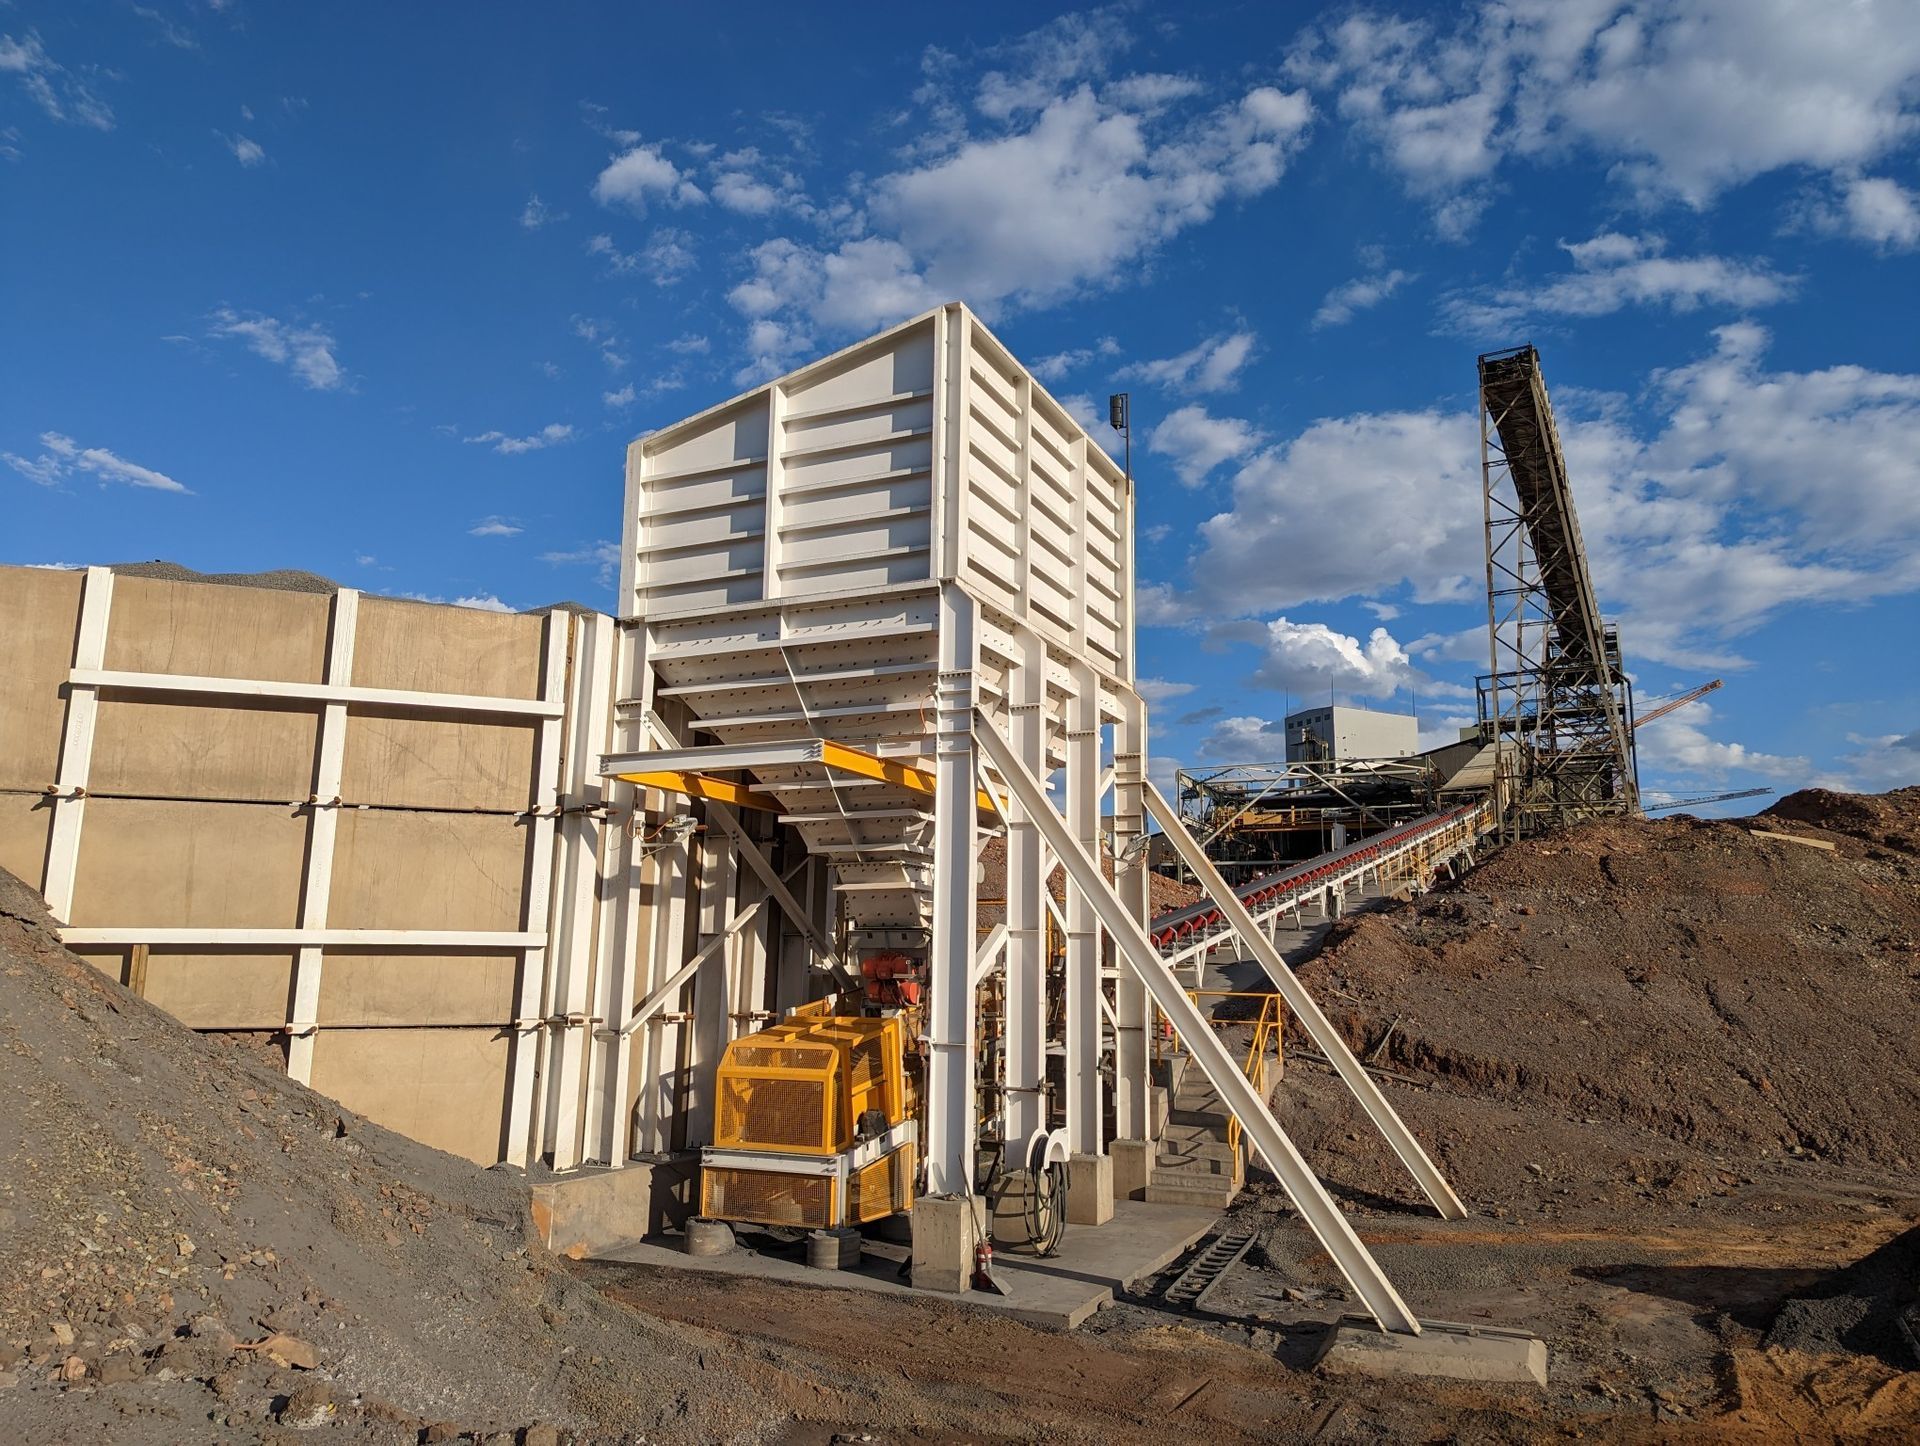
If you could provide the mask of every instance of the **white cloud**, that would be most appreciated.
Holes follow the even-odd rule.
[[[1846,739],[1854,750],[1842,755],[1839,761],[1845,772],[1845,787],[1861,791],[1881,791],[1920,784],[1920,729],[1911,732],[1876,735],[1847,734]]]
[[[611,584],[617,573],[620,561],[620,545],[611,541],[600,541],[569,550],[548,551],[539,555],[541,561],[558,566],[590,565],[596,569],[597,579],[604,585]]]
[[[622,409],[629,407],[636,401],[636,387],[630,382],[619,390],[603,392],[603,402],[606,406]]]
[[[199,43],[192,33],[176,23],[167,15],[151,7],[136,5],[131,8],[135,15],[155,26],[161,39],[179,49],[191,51],[199,51]]]
[[[707,197],[678,166],[662,155],[658,147],[635,143],[612,160],[599,174],[592,189],[593,198],[606,207],[622,206],[638,215],[644,215],[651,200],[677,207],[704,203]]]
[[[1131,364],[1115,374],[1121,379],[1137,379],[1178,391],[1210,393],[1234,389],[1237,384],[1238,374],[1251,358],[1258,337],[1251,331],[1244,329],[1210,338],[1177,356]]]
[[[1559,421],[1579,514],[1604,607],[1622,612],[1628,656],[1688,667],[1740,667],[1726,645],[1785,606],[1857,602],[1920,588],[1920,375],[1879,373],[1847,365],[1802,374],[1765,370],[1766,331],[1742,322],[1716,330],[1714,351],[1689,365],[1652,374],[1646,402],[1659,423],[1643,437],[1614,416],[1588,416],[1562,398]],[[1324,419],[1248,460],[1233,481],[1233,506],[1202,524],[1188,591],[1142,589],[1138,617],[1148,624],[1276,612],[1307,602],[1380,595],[1406,583],[1415,602],[1474,599],[1483,587],[1478,434],[1472,415],[1440,408]]]
[[[104,131],[113,129],[113,110],[87,82],[49,56],[36,32],[29,31],[22,41],[10,35],[0,35],[0,74],[14,74],[37,106],[53,120],[81,125]]]
[[[629,358],[622,349],[621,339],[609,321],[575,315],[572,319],[573,332],[576,336],[597,348],[604,364],[612,371],[622,371],[629,363]]]
[[[1197,684],[1170,681],[1157,678],[1143,677],[1137,680],[1136,689],[1142,698],[1150,704],[1155,704],[1186,695],[1196,691]]]
[[[1802,167],[1837,173],[1866,165],[1916,133],[1915,80],[1920,77],[1920,30],[1909,4],[1808,4],[1778,0],[1483,0],[1452,22],[1359,12],[1305,37],[1288,61],[1292,77],[1332,96],[1336,113],[1376,149],[1412,192],[1431,201],[1442,234],[1461,234],[1485,207],[1497,172],[1511,158],[1543,158],[1578,149],[1611,163],[1613,178],[1644,200],[1673,198],[1701,208],[1727,187],[1772,171]]]
[[[1461,330],[1504,334],[1529,318],[1553,315],[1587,317],[1609,314],[1630,306],[1665,306],[1682,313],[1710,304],[1745,309],[1774,304],[1791,296],[1798,283],[1764,264],[1716,256],[1672,257],[1665,255],[1665,238],[1652,234],[1633,236],[1609,231],[1579,243],[1559,243],[1572,259],[1574,271],[1542,284],[1513,286],[1451,296],[1444,309],[1450,323]]]
[[[106,482],[190,496],[190,489],[166,474],[125,460],[106,448],[83,447],[64,434],[49,431],[40,435],[41,454],[35,458],[27,458],[11,452],[0,453],[0,458],[16,471],[41,486],[54,486],[77,473],[86,473]]]
[[[1029,364],[1029,369],[1044,382],[1057,382],[1096,359],[1118,355],[1120,348],[1117,339],[1105,335],[1092,346],[1072,349],[1041,357]]]
[[[593,235],[586,244],[587,253],[604,258],[614,274],[643,273],[660,286],[672,285],[698,266],[694,235],[684,229],[664,227],[654,231],[646,247],[639,252],[621,252],[608,234]]]
[[[1329,291],[1312,319],[1312,328],[1319,329],[1346,324],[1357,313],[1381,304],[1403,286],[1415,278],[1413,274],[1400,269],[1353,278]]]
[[[1189,487],[1199,487],[1211,471],[1222,463],[1244,457],[1259,447],[1264,435],[1247,422],[1236,418],[1211,416],[1202,405],[1192,404],[1175,410],[1153,429],[1148,441],[1148,452],[1171,457],[1180,482]]]
[[[480,519],[468,529],[469,535],[477,537],[508,537],[518,535],[524,530],[516,521],[495,515]]]
[[[1075,78],[1099,72],[1117,42],[1076,21],[1047,28],[1017,68],[992,73],[980,84],[979,108],[1000,127],[972,136],[951,109],[952,80],[940,77],[923,92],[936,111],[932,158],[877,178],[861,192],[869,232],[828,250],[782,238],[754,249],[751,274],[729,297],[748,322],[776,320],[791,338],[818,327],[839,331],[872,329],[957,296],[988,313],[1047,304],[1124,284],[1171,238],[1208,220],[1225,204],[1263,194],[1277,184],[1313,113],[1305,94],[1261,86],[1208,111],[1175,104],[1162,86],[1151,108],[1124,88],[1109,99]]]
[[[1816,228],[1830,233],[1847,234],[1887,252],[1911,250],[1920,245],[1920,193],[1889,178],[1853,176],[1836,182],[1834,201],[1814,206],[1811,217]]]
[[[510,613],[517,611],[493,594],[458,596],[451,601],[453,606],[500,613]]]
[[[1407,652],[1384,627],[1374,628],[1365,643],[1320,623],[1296,623],[1283,616],[1267,622],[1262,658],[1251,680],[1258,686],[1295,693],[1328,690],[1382,699],[1421,680]]]
[[[710,191],[713,201],[726,210],[752,217],[765,217],[786,209],[809,219],[817,217],[816,210],[806,196],[798,176],[763,155],[757,148],[748,147],[723,154],[713,165]]]
[[[1724,781],[1732,772],[1746,773],[1797,784],[1806,781],[1814,766],[1807,757],[1775,755],[1755,750],[1743,744],[1713,738],[1703,725],[1713,718],[1711,705],[1703,702],[1693,704],[1684,714],[1670,715],[1635,734],[1642,774],[1677,779],[1703,779],[1710,782]]]
[[[574,439],[575,431],[571,424],[550,424],[533,434],[517,437],[495,430],[463,438],[464,442],[471,444],[490,444],[495,452],[506,455],[521,454],[563,444]]]
[[[556,212],[537,194],[531,194],[523,208],[518,222],[524,229],[537,230],[545,226],[567,219],[567,212]]]
[[[689,333],[681,336],[666,344],[669,351],[679,355],[707,355],[712,347],[709,338],[702,334]]]
[[[251,168],[263,164],[266,160],[266,153],[258,143],[247,137],[238,134],[228,135],[223,134],[222,139],[242,167]]]
[[[251,352],[269,361],[287,367],[306,387],[317,390],[334,390],[345,386],[348,377],[334,355],[335,339],[321,326],[290,323],[259,313],[241,314],[222,306],[209,317],[209,334],[214,337],[241,340]]]
[[[1243,763],[1284,761],[1286,748],[1284,719],[1271,720],[1255,715],[1237,715],[1222,718],[1215,722],[1196,750],[1198,758],[1203,761]]]

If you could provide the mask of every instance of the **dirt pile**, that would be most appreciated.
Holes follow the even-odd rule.
[[[1745,821],[1607,821],[1507,848],[1462,881],[1405,909],[1361,917],[1341,926],[1303,975],[1361,1054],[1447,1089],[1594,1123],[1618,1123],[1741,1162],[1784,1156],[1900,1170],[1920,1165],[1920,952],[1920,857],[1842,835],[1833,852],[1755,836]],[[1873,813],[1910,804],[1896,795],[1861,803]]]
[[[715,1391],[695,1343],[586,1289],[530,1243],[527,1184],[512,1171],[484,1171],[368,1124],[233,1047],[196,1035],[57,946],[37,895],[0,873],[0,1440],[257,1440],[276,1423],[317,1422],[361,1439],[412,1440],[433,1422],[469,1429],[604,1428],[610,1437],[749,1438],[786,1417],[737,1380]]]
[[[1906,854],[1920,854],[1920,786],[1897,789],[1882,795],[1843,794],[1821,789],[1804,790],[1785,797],[1762,812],[1765,819],[1803,822],[1828,833],[1846,835]]]

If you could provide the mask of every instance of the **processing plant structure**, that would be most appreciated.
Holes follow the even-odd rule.
[[[1058,1232],[1035,1199],[1090,1228],[1142,1193],[1165,1107],[1154,1102],[1151,1039],[1165,1020],[1383,1328],[1417,1334],[1420,1325],[1287,1138],[1244,1065],[1221,1045],[1151,933],[1145,836],[1156,821],[1217,903],[1212,948],[1233,942],[1258,963],[1443,1213],[1461,1213],[1452,1191],[1273,949],[1271,917],[1256,923],[1147,777],[1146,709],[1134,684],[1132,480],[963,305],[932,311],[631,445],[609,745],[599,763],[615,814],[632,814],[608,878],[630,904],[617,932],[651,939],[638,1010],[621,1000],[592,1076],[632,1075],[633,1132],[597,1148],[644,1159],[701,1148],[703,1208],[722,1219],[841,1226],[911,1197],[915,1285],[963,1289],[987,1234],[987,1183],[1027,1193],[1030,1235]],[[1387,869],[1428,876],[1491,824],[1483,809],[1419,818],[1341,877],[1312,880],[1292,907]],[[977,874],[982,843],[1003,836],[1007,867],[1003,918],[983,930]],[[691,1010],[668,1010],[692,986]]]
[[[73,948],[196,1028],[283,1036],[288,1073],[378,1121],[478,1162],[550,1168],[536,1190],[548,1244],[575,1253],[741,1231],[894,1234],[916,1288],[966,1291],[992,1249],[1032,1255],[1163,1232],[1174,1253],[1203,1234],[1256,1158],[1272,1171],[1367,1315],[1395,1339],[1422,1327],[1271,1109],[1284,1035],[1314,1046],[1441,1216],[1465,1214],[1448,1182],[1282,957],[1279,930],[1338,917],[1358,895],[1417,892],[1469,865],[1490,837],[1635,805],[1631,702],[1613,633],[1599,617],[1534,351],[1482,359],[1492,669],[1473,736],[1421,752],[1413,719],[1316,706],[1301,724],[1303,757],[1180,773],[1175,807],[1149,779],[1148,711],[1136,684],[1133,479],[964,305],[939,307],[630,444],[616,616],[564,608],[508,616],[361,595],[353,589],[261,590],[112,569],[0,571],[3,594],[34,624],[15,674],[38,723],[0,738],[0,760],[35,787],[0,834],[0,860],[40,884]],[[1223,1044],[1204,972],[1216,963],[1253,979],[1250,1051]],[[1162,866],[1197,886],[1178,905],[1152,906]]]

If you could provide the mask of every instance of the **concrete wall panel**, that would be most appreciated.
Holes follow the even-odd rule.
[[[524,810],[534,803],[533,777],[539,728],[534,720],[506,722],[440,718],[418,715],[353,713],[349,718],[344,759],[342,797],[351,802],[403,807]]]
[[[151,950],[147,966],[146,998],[188,1025],[200,1029],[280,1030],[286,1027],[291,994],[292,952],[264,953],[176,953]],[[124,978],[124,955],[101,961],[107,971]]]
[[[159,672],[278,681],[321,681],[328,638],[331,599],[328,595],[118,575],[115,579],[105,663],[109,670]]]
[[[396,811],[343,809],[338,826],[328,923],[330,927],[476,931],[519,930],[529,832],[525,821],[494,815],[430,814]]]
[[[352,682],[358,686],[532,699],[539,697],[544,617],[495,613],[463,608],[438,607],[395,599],[363,597],[359,605]]]
[[[129,695],[105,690],[98,711],[89,792],[206,799],[303,801],[311,795],[319,720],[317,706],[224,705],[210,701],[171,700],[154,694]]]
[[[518,953],[428,955],[417,952],[387,954],[333,949],[326,954],[317,1015],[322,1026],[423,1024],[450,1025],[501,1025],[511,1022],[521,961]]]
[[[393,1130],[484,1165],[500,1158],[510,1040],[504,1030],[483,1029],[324,1029],[316,1038],[312,1087]]]
[[[286,806],[92,797],[87,805],[71,923],[99,926],[172,926],[292,928],[296,927],[307,829],[306,816]]]
[[[71,666],[77,632],[82,573],[0,565],[0,676],[6,683],[0,690],[0,788],[40,788],[52,783],[56,774],[65,715],[64,683]]]
[[[0,793],[0,866],[37,890],[45,888],[44,871],[52,811],[46,800],[30,794]]]

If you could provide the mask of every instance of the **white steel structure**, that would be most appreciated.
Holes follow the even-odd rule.
[[[1419,1327],[1172,975],[1148,935],[1145,835],[1149,811],[1189,844],[1146,780],[1146,712],[1133,683],[1133,499],[1124,473],[964,306],[951,303],[638,441],[629,450],[611,750],[600,765],[616,810],[636,818],[603,863],[604,888],[633,904],[601,946],[638,953],[637,999],[598,1000],[603,1047],[587,1067],[603,1077],[638,1070],[641,1110],[630,1145],[641,1153],[709,1139],[713,1071],[726,1041],[825,989],[815,970],[850,980],[864,958],[883,950],[925,962],[925,1195],[971,1198],[981,1145],[1002,1141],[1016,1162],[1105,1154],[1108,1088],[1117,1138],[1148,1141],[1148,1000],[1173,1022],[1370,1310],[1390,1330]],[[1459,1214],[1458,1201],[1235,900],[1222,908],[1366,1105],[1444,1214]],[[1007,832],[1006,920],[983,938],[977,926],[977,846],[999,828]],[[1057,863],[1065,872],[1063,999],[1048,999],[1046,879]],[[1004,1029],[996,1078],[981,1078],[976,991],[996,974]],[[1114,789],[1115,866],[1110,884],[1099,859],[1102,798]],[[1048,1048],[1065,1058],[1059,1098],[1049,1094]],[[705,833],[664,822],[703,807]],[[623,1083],[593,1094],[607,1109],[626,1096]],[[667,1011],[692,985],[692,1009]]]

